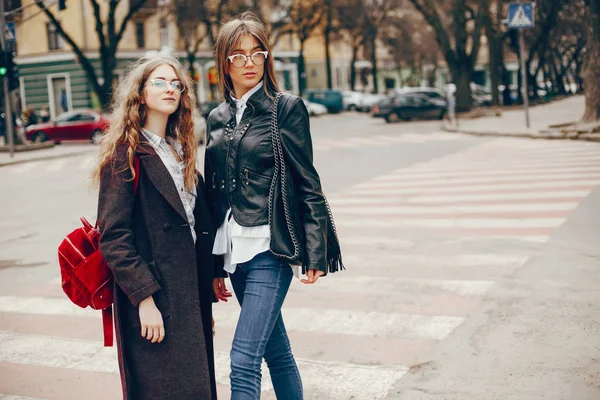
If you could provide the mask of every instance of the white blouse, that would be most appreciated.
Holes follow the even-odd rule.
[[[235,221],[230,208],[227,212],[223,223],[217,230],[212,254],[224,256],[224,270],[231,274],[235,272],[237,264],[248,262],[257,255],[270,249],[270,230],[268,224],[251,227],[242,226]],[[236,124],[240,123],[243,114],[247,106],[247,100],[256,92],[263,87],[263,81],[261,81],[240,99],[232,98],[236,105]],[[298,276],[298,268],[293,268],[295,276]]]

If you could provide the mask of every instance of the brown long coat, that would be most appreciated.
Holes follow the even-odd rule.
[[[196,246],[194,244],[183,205],[171,176],[158,155],[142,136],[136,151],[141,169],[138,189],[134,197],[130,172],[127,168],[127,145],[120,145],[115,153],[114,162],[107,165],[101,175],[98,212],[99,227],[102,234],[100,242],[101,252],[115,276],[115,301],[117,342],[124,398],[128,400],[205,400],[216,399],[212,329],[212,286],[213,270],[212,247],[214,239],[214,229],[204,200],[204,185],[200,176],[195,214]],[[151,294],[163,317],[166,334],[164,342],[153,344],[142,336],[137,305]]]

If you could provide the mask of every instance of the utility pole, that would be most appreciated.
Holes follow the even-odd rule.
[[[525,59],[525,51],[524,34],[522,29],[519,29],[518,31],[520,67],[521,67],[521,75],[522,83],[521,88],[522,96],[524,104],[524,108],[526,120],[526,127],[530,129],[529,104],[529,100],[528,85],[527,76],[528,74],[526,70]]]
[[[10,96],[8,77],[8,74],[2,79],[3,83],[4,106],[5,116],[5,132],[8,143],[10,156],[12,159],[14,156],[13,116],[12,111],[12,100]],[[0,0],[0,44],[2,51],[2,57],[5,57],[5,53],[7,50],[5,38],[5,32],[6,26],[5,19],[4,0]]]
[[[518,0],[518,2],[509,4],[508,13],[508,27],[511,29],[517,29],[518,31],[519,52],[521,75],[522,79],[521,90],[526,120],[526,125],[528,129],[530,126],[529,110],[528,85],[527,78],[528,74],[525,63],[525,51],[524,34],[523,29],[532,28],[535,23],[534,2],[523,2],[522,0]]]

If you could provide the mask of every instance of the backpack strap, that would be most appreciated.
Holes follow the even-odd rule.
[[[104,347],[113,347],[113,324],[112,326],[113,320],[113,307],[112,305],[102,310],[103,333],[104,339]]]
[[[135,173],[134,184],[134,188],[133,193],[135,197],[139,183],[140,173],[140,160],[139,158],[136,154],[134,157],[134,169]]]

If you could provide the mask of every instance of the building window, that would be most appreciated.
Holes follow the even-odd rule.
[[[137,21],[135,25],[136,38],[137,48],[140,49],[144,49],[145,47],[145,37],[144,22],[142,21]]]
[[[168,27],[167,20],[166,18],[161,18],[160,21],[160,28],[161,48],[163,48],[168,47],[170,43],[169,42],[169,31]]]
[[[59,50],[64,48],[64,42],[62,37],[57,33],[55,25],[51,22],[48,22],[47,24],[48,50]]]

